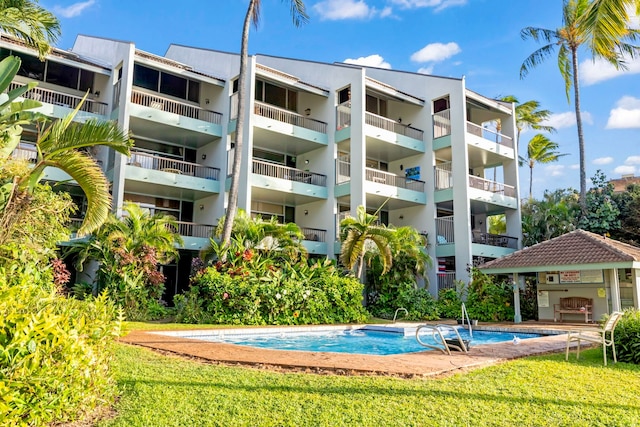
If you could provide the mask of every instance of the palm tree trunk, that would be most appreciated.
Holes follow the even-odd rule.
[[[255,5],[258,0],[250,0],[244,22],[241,45],[240,66],[238,82],[237,103],[237,111],[236,128],[234,140],[234,156],[228,202],[221,240],[223,248],[230,243],[232,228],[237,209],[238,199],[238,191],[239,187],[243,148],[243,134],[245,110],[245,82],[247,79],[247,74],[249,30],[254,12]]]
[[[574,89],[575,109],[577,129],[578,133],[579,153],[580,183],[580,189],[579,202],[583,216],[586,212],[586,177],[585,154],[584,138],[580,104],[580,93],[578,71],[578,59],[577,46],[572,51],[573,83]]]
[[[533,170],[533,165],[530,165],[530,175],[529,192],[529,201],[531,201],[533,200],[532,193],[532,188]]]

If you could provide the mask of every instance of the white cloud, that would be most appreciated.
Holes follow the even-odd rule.
[[[467,0],[391,0],[393,4],[397,5],[401,8],[408,9],[430,7],[434,8],[435,12],[440,11],[449,7],[463,5],[467,4]]]
[[[58,15],[64,18],[71,18],[79,16],[83,12],[88,8],[95,4],[95,0],[87,0],[87,1],[75,3],[66,7],[58,6],[53,6],[53,11]]]
[[[616,174],[625,175],[635,175],[637,169],[635,166],[627,165],[622,165],[617,167],[612,171]]]
[[[380,11],[379,16],[382,18],[389,17],[387,16],[392,16],[393,9],[390,7],[386,7]]]
[[[611,164],[614,160],[614,158],[612,157],[600,157],[602,158],[597,158],[592,161],[593,164],[596,165],[604,165]]]
[[[433,43],[427,45],[418,51],[412,54],[410,59],[415,62],[423,63],[428,62],[439,62],[449,58],[461,52],[460,47],[454,42],[450,42],[445,44],[441,43]]]
[[[606,128],[609,129],[634,128],[640,128],[640,99],[629,96],[625,96],[616,102],[616,108],[612,109],[610,113]]]
[[[576,170],[580,169],[580,165],[578,164],[571,164],[573,165],[568,165],[569,169]]]
[[[324,0],[315,4],[313,8],[320,16],[320,20],[336,20],[359,19],[366,19],[372,17],[376,14],[376,9],[370,6],[363,0]],[[385,8],[382,13],[390,14],[390,11]]]
[[[619,70],[609,63],[601,59],[593,60],[585,60],[579,64],[579,69],[581,82],[586,86],[592,85],[599,82],[626,75],[640,73],[640,57],[636,57],[635,59],[626,58],[625,60],[626,70],[620,69]]]
[[[417,70],[417,73],[421,74],[425,74],[429,75],[433,73],[434,67],[434,65],[430,65],[432,66],[422,67]]]
[[[385,61],[383,57],[377,54],[373,54],[366,57],[362,57],[355,59],[346,59],[342,62],[349,64],[353,64],[381,68],[387,69],[391,69],[391,65]]]
[[[541,123],[546,126],[551,126],[557,129],[568,128],[576,125],[576,118],[574,112],[563,112],[565,113],[552,114],[549,119]],[[590,113],[586,112],[581,113],[583,124],[593,125],[593,119]]]
[[[555,164],[557,165],[546,165],[545,169],[548,175],[554,177],[563,176],[565,171],[565,166],[563,165],[559,165]]]
[[[625,165],[640,165],[640,156],[630,156],[624,161]]]

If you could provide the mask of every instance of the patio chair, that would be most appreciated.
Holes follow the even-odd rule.
[[[611,314],[605,324],[600,328],[583,328],[569,331],[567,337],[567,342],[565,360],[568,360],[569,354],[569,346],[572,341],[577,341],[577,348],[576,359],[579,359],[581,342],[585,341],[593,343],[602,344],[604,361],[604,365],[607,366],[607,360],[606,347],[611,346],[613,354],[614,363],[617,362],[614,337],[614,330],[617,324],[622,317],[624,313],[615,311]]]

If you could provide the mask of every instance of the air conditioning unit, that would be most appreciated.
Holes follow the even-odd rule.
[[[559,274],[547,274],[546,277],[546,283],[549,284],[558,284],[559,282]]]

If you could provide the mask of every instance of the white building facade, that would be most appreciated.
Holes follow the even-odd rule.
[[[362,205],[373,213],[381,207],[380,222],[395,226],[411,226],[428,236],[427,250],[436,265],[429,273],[429,290],[435,295],[440,289],[454,286],[454,278],[468,283],[470,266],[512,253],[520,247],[521,229],[515,113],[513,104],[489,99],[466,88],[465,80],[337,63],[332,64],[257,55],[249,57],[239,208],[266,218],[276,216],[281,222],[295,222],[305,234],[304,243],[311,255],[335,258],[339,255],[339,221]],[[140,51],[133,43],[80,35],[69,52],[54,51],[43,64],[22,44],[4,37],[0,43],[3,55],[17,54],[24,59],[16,84],[38,81],[40,85],[27,95],[43,102],[42,113],[61,118],[89,91],[89,98],[79,119],[88,116],[116,120],[136,142],[130,158],[104,149],[94,153],[112,183],[114,212],[120,212],[125,201],[133,201],[156,212],[166,212],[178,218],[184,245],[179,264],[165,267],[169,297],[187,287],[190,262],[207,244],[216,223],[225,214],[237,110],[239,55],[172,44],[163,57]],[[489,218],[504,214],[506,233],[488,234]],[[54,170],[47,172],[47,180],[65,180]],[[28,135],[19,150],[28,151]]]

